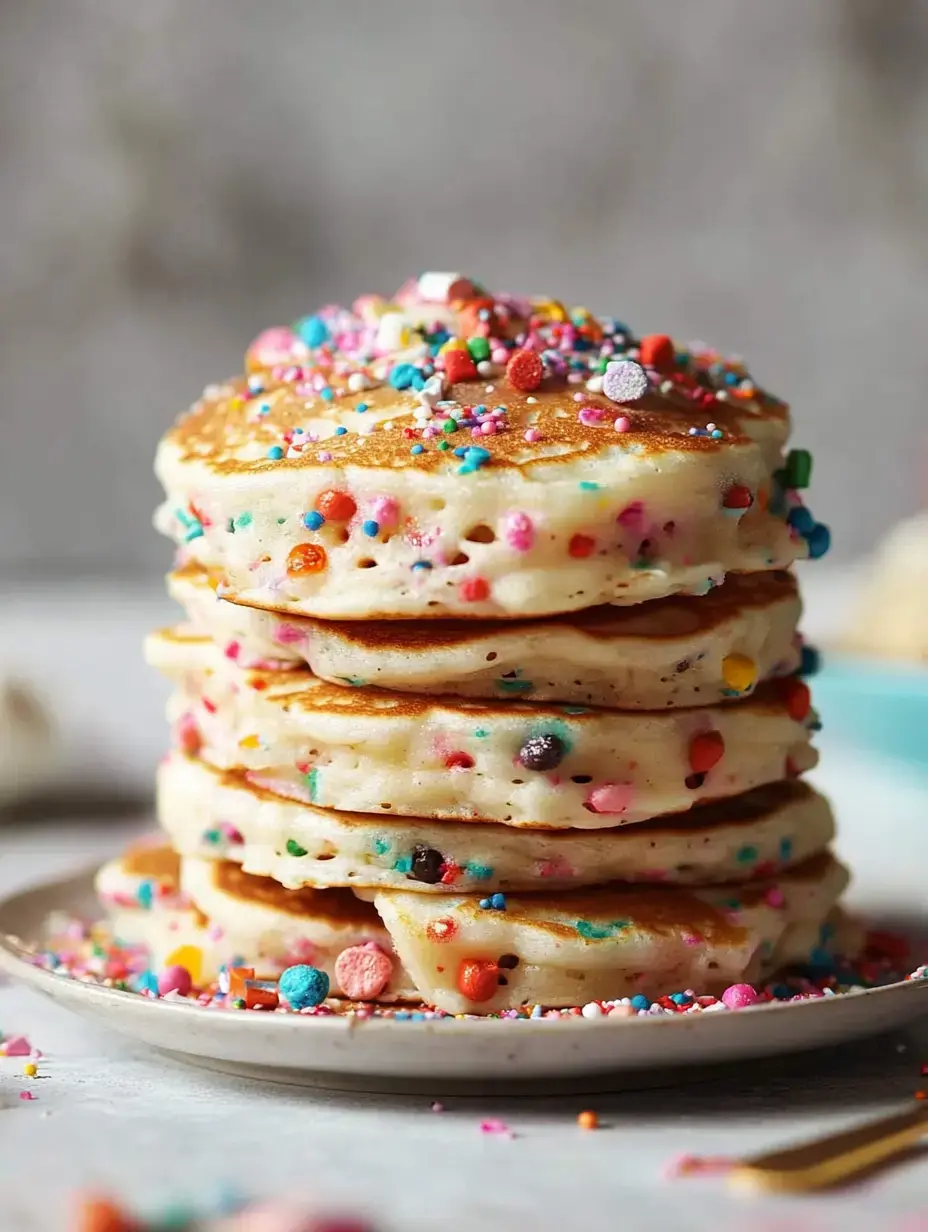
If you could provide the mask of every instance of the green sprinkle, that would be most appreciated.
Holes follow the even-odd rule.
[[[251,512],[244,512],[233,520],[233,525],[236,530],[244,529],[251,525],[253,521],[253,516]]]
[[[472,359],[478,363],[489,359],[490,355],[490,346],[487,339],[479,336],[467,339],[467,348]]]
[[[466,866],[466,870],[470,876],[476,880],[485,880],[490,878],[493,873],[493,867],[487,866],[469,862]]]
[[[353,687],[362,687],[368,683],[361,678],[344,676],[336,678]]]
[[[287,852],[290,856],[299,857],[303,857],[307,855],[307,850],[298,844],[295,840],[290,839],[287,841],[286,848]]]
[[[599,940],[606,939],[629,927],[629,920],[617,920],[602,926],[598,926],[589,921],[583,920],[578,920],[575,925],[576,929],[581,936],[590,940]]]
[[[802,449],[794,449],[788,453],[786,465],[786,478],[788,487],[797,490],[807,488],[810,483],[812,468],[812,456],[809,451]]]
[[[440,440],[437,447],[441,451],[447,451],[450,447],[449,441],[444,440]]]
[[[739,863],[752,863],[757,861],[759,854],[757,847],[748,845],[740,848],[736,854],[736,858]]]
[[[277,523],[278,525],[282,525],[286,522],[286,518],[284,517],[278,517],[277,519]]]
[[[502,693],[518,694],[527,693],[533,691],[535,684],[531,681],[500,678],[495,681],[495,685]]]
[[[391,845],[389,841],[388,841],[380,837],[374,840],[374,850],[377,855],[385,855],[389,850]]]
[[[455,433],[458,429],[458,423],[453,418],[449,418],[443,422],[442,427],[443,432],[447,434]]]
[[[481,728],[479,728],[474,731],[474,737],[478,739],[483,739],[487,738],[491,735],[491,731]]]
[[[601,485],[595,482],[589,481],[581,481],[579,484],[580,489],[586,491],[594,491],[599,490]]]
[[[313,768],[306,776],[309,788],[310,798],[312,803],[316,803],[317,792],[319,781],[319,776],[320,772],[317,768]]]
[[[394,870],[403,873],[407,873],[411,872],[412,866],[412,856],[405,856],[397,859],[393,866]]]

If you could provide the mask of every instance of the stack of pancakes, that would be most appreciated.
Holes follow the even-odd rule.
[[[339,956],[350,947],[376,947],[391,960],[370,998],[413,997],[451,1012],[489,1013],[535,1004],[558,1006],[755,981],[837,943],[846,872],[828,851],[834,825],[827,802],[800,778],[817,760],[809,739],[817,724],[801,672],[800,604],[790,564],[826,550],[828,534],[802,504],[809,456],[786,453],[788,408],[758,388],[740,362],[654,334],[637,340],[625,325],[553,302],[492,295],[460,275],[423,274],[388,301],[372,296],[262,334],[246,354],[247,376],[211,387],[161,442],[156,468],[168,495],[156,523],[180,545],[169,587],[188,619],[148,640],[148,658],[175,686],[169,708],[176,746],[159,771],[159,818],[173,850],[137,849],[103,872],[100,889],[124,932],[151,940],[159,963],[184,958],[205,981],[221,966],[242,962],[270,977],[298,961],[324,969],[339,993]]]

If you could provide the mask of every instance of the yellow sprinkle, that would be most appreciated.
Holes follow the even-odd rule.
[[[466,342],[463,338],[457,337],[453,337],[444,343],[440,348],[438,354],[443,355],[450,351],[461,350],[467,350]]]
[[[181,945],[165,958],[165,967],[178,966],[185,968],[188,972],[194,985],[199,985],[202,980],[203,954],[199,947],[191,945]]]
[[[239,740],[239,747],[249,749],[255,749],[261,746],[258,738],[256,734],[251,734]]]
[[[750,658],[742,654],[734,653],[724,657],[722,664],[722,677],[727,688],[739,692],[743,692],[750,688],[755,682],[757,677],[757,670],[755,662]]]
[[[38,1074],[38,1066],[33,1062],[27,1062],[23,1067],[23,1074],[27,1077],[33,1078]]]

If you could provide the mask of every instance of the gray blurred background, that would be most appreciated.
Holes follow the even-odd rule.
[[[928,6],[920,0],[472,0],[332,0],[144,0],[0,0],[0,576],[7,586],[84,574],[155,574],[167,565],[169,550],[149,528],[158,491],[149,469],[157,436],[208,380],[238,370],[245,345],[259,329],[366,290],[393,291],[408,274],[427,268],[457,268],[498,288],[550,294],[625,318],[639,329],[704,339],[747,356],[757,377],[795,404],[798,440],[817,454],[813,506],[835,528],[838,553],[848,558],[868,548],[891,522],[924,502],[928,474]]]

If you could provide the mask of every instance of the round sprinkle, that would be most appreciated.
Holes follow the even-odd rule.
[[[807,685],[802,681],[792,676],[781,682],[780,689],[788,712],[791,718],[798,722],[803,721],[809,714],[811,707],[811,694]]]
[[[722,502],[724,509],[747,510],[753,503],[753,496],[747,485],[735,484],[726,489]]]
[[[159,995],[164,996],[172,992],[176,992],[185,997],[190,993],[192,986],[192,981],[190,973],[186,968],[178,965],[173,965],[167,967],[159,973],[157,984]]]
[[[33,1062],[27,1062],[23,1067],[23,1074],[27,1077],[34,1078],[38,1073],[38,1066]]]
[[[608,783],[600,786],[591,791],[585,803],[585,807],[590,811],[600,814],[611,815],[618,815],[626,811],[633,795],[633,786],[629,783]]]
[[[459,598],[465,602],[481,602],[487,600],[490,594],[490,586],[486,579],[478,577],[463,581],[458,588]]]
[[[629,431],[631,424],[627,416],[620,416],[615,419],[613,426],[616,432],[625,433]]]
[[[369,537],[375,537],[379,534],[380,528],[379,523],[371,518],[363,522],[362,527],[363,533]]]
[[[722,676],[724,684],[727,688],[736,692],[744,692],[753,686],[757,678],[757,666],[753,659],[740,653],[732,653],[724,658],[722,662]]]
[[[272,460],[279,460],[283,458],[284,454],[283,447],[276,445],[269,448],[267,455],[268,458]]]
[[[296,323],[295,331],[300,338],[308,347],[315,348],[321,346],[329,339],[329,331],[324,321],[318,316],[307,316]]]
[[[461,961],[457,975],[457,988],[468,1000],[479,1003],[491,1000],[498,990],[499,968],[495,962],[483,959],[468,958]]]
[[[379,996],[392,978],[393,964],[388,955],[372,942],[347,948],[337,958],[334,969],[336,982],[345,996],[353,1000],[370,1000]]]
[[[397,390],[403,390],[407,389],[412,385],[419,375],[418,371],[414,365],[407,363],[402,363],[393,367],[389,375],[389,383],[391,387]]]
[[[280,993],[294,1010],[319,1005],[328,996],[330,984],[327,973],[312,966],[300,964],[287,968],[280,976],[278,986]]]
[[[581,1129],[589,1131],[596,1130],[599,1126],[599,1118],[595,1111],[585,1110],[580,1113],[577,1118],[577,1124]]]
[[[325,522],[325,517],[317,511],[313,510],[304,514],[303,519],[304,526],[311,531],[315,531],[321,528]]]
[[[688,752],[688,759],[690,768],[694,774],[707,774],[721,759],[725,750],[724,740],[720,732],[712,730],[696,735],[691,739]]]
[[[441,852],[425,846],[418,846],[413,850],[411,873],[412,878],[425,884],[437,884],[442,880],[445,864],[445,858]]]
[[[288,555],[286,568],[288,576],[295,577],[321,572],[327,567],[327,554],[323,547],[313,544],[301,544],[294,547]]]
[[[759,999],[758,994],[752,986],[747,984],[735,984],[727,988],[722,994],[721,1001],[730,1009],[744,1008],[756,1004]]]
[[[535,351],[525,348],[520,348],[513,352],[506,365],[506,374],[509,381],[513,386],[523,392],[530,392],[536,389],[541,385],[544,375],[544,366],[540,356]]]
[[[567,753],[567,749],[561,738],[551,732],[530,737],[521,748],[519,754],[519,762],[527,769],[535,771],[549,771],[559,765]]]
[[[509,546],[520,552],[526,552],[530,550],[534,542],[535,536],[534,522],[528,514],[520,511],[514,511],[507,516],[505,524],[505,539]]]
[[[639,345],[639,352],[642,363],[661,372],[670,371],[674,365],[675,351],[673,341],[668,335],[654,334],[643,337]]]
[[[348,493],[334,489],[328,489],[320,493],[315,502],[315,510],[327,520],[338,522],[346,522],[353,517],[357,509],[356,502]]]
[[[642,366],[631,360],[609,362],[603,380],[603,393],[613,401],[619,403],[627,403],[636,401],[644,396],[648,388],[648,378]]]

